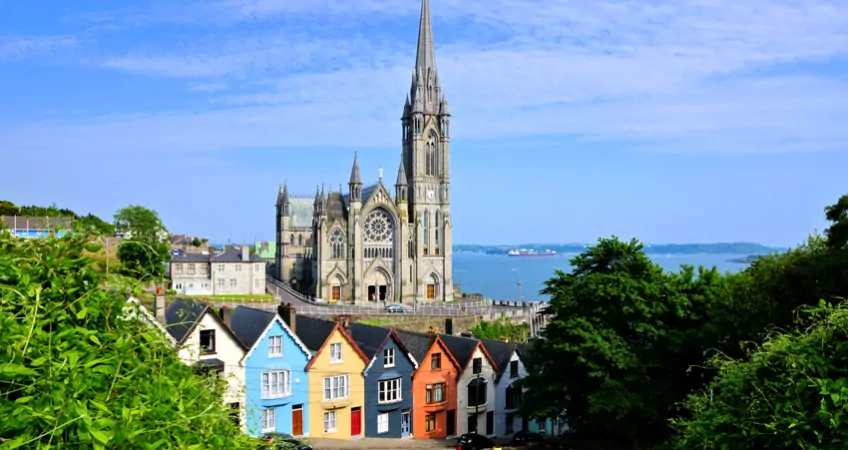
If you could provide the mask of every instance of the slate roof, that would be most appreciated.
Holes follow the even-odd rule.
[[[313,352],[320,350],[326,340],[336,327],[336,322],[329,321],[305,316],[298,315],[296,318],[296,333],[298,337],[309,350]]]
[[[352,322],[348,331],[354,342],[358,345],[369,361],[375,356],[389,337],[391,331],[390,329],[353,322]]]
[[[222,252],[216,252],[212,261],[214,263],[231,263],[244,262],[242,259],[242,249],[238,246],[229,246]],[[174,255],[171,260],[172,262],[183,263],[211,262],[208,254],[187,253],[183,255]],[[254,263],[264,263],[265,259],[254,253],[249,254],[249,262]]]
[[[432,333],[417,333],[401,330],[397,330],[396,332],[406,348],[415,359],[420,362],[424,359],[435,341],[437,335]]]
[[[206,304],[183,299],[177,299],[165,310],[165,318],[167,331],[180,345],[190,332],[196,325],[209,307]]]
[[[476,339],[450,335],[444,334],[439,334],[440,337],[453,355],[461,368],[460,370],[464,370],[472,356],[477,346],[480,341]]]
[[[343,195],[339,192],[330,192],[328,196],[326,209],[328,217],[330,223],[337,220],[344,222],[346,222],[348,217],[347,203]]]
[[[294,228],[311,228],[314,214],[314,203],[312,199],[300,198],[292,198],[290,201],[290,226]]]
[[[243,306],[239,306],[231,313],[230,320],[231,329],[238,339],[249,349],[253,347],[270,323],[274,320],[276,313]]]
[[[506,343],[498,341],[482,340],[484,346],[494,362],[501,377],[507,370],[512,356],[518,344],[514,343]]]

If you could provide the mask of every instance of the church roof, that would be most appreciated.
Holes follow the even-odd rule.
[[[326,209],[329,222],[332,222],[336,220],[346,221],[348,216],[347,205],[348,204],[347,200],[343,194],[339,192],[330,192],[328,196]]]
[[[313,200],[301,198],[293,198],[290,200],[291,220],[291,227],[296,228],[311,228],[314,214],[314,207]]]
[[[362,193],[362,198],[364,201],[368,199],[373,192],[377,189],[379,183],[375,183],[370,185],[363,188]],[[350,203],[349,193],[342,196],[346,206]]]

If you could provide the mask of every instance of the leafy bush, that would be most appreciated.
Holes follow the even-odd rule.
[[[85,252],[94,252],[90,236],[68,236],[61,238],[21,242],[0,236],[0,402],[0,448],[147,449],[191,449],[256,448],[231,420],[222,400],[224,385],[220,380],[198,376],[180,360],[161,332],[143,321],[129,319],[126,299],[131,291],[117,278],[106,279],[103,274],[95,270]]]
[[[716,356],[712,363],[720,373],[702,394],[690,396],[686,405],[692,414],[689,419],[674,421],[678,430],[677,447],[681,449],[716,449],[727,450],[757,448],[816,449],[845,449],[848,442],[848,306],[833,307],[821,302],[818,308],[807,308],[812,324],[795,332],[774,334],[760,346],[750,351],[745,361]]]

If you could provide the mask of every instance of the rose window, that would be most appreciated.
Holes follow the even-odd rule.
[[[364,229],[366,242],[392,243],[393,230],[391,218],[389,216],[385,211],[377,210],[368,215],[366,219]]]

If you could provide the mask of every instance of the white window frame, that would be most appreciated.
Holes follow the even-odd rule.
[[[222,289],[223,288],[225,287],[225,279],[221,278],[218,278],[217,281],[217,287]]]
[[[177,275],[182,275],[183,271],[183,269],[182,264],[174,264],[174,274]]]
[[[342,343],[331,343],[329,347],[330,347],[330,364],[338,364],[343,362],[342,351]]]
[[[402,401],[402,378],[395,378],[395,379],[379,381],[378,384],[378,404],[390,404]]]
[[[262,432],[276,432],[276,409],[274,408],[262,409]]]
[[[330,411],[324,413],[324,433],[335,433],[337,430],[337,415],[336,411]]]
[[[389,420],[390,414],[388,413],[380,413],[377,418],[377,434],[384,434],[390,432],[390,418]]]
[[[281,370],[277,371],[263,372],[261,375],[261,399],[274,399],[287,397],[292,395],[291,388],[291,374],[289,370]]]
[[[235,269],[236,272],[241,272],[242,266],[242,264],[236,264]]]
[[[283,357],[283,349],[282,336],[270,336],[268,344],[269,352],[268,354],[269,358]]]
[[[225,264],[218,264],[218,272],[224,272],[225,270]]]
[[[232,288],[236,288],[237,286],[237,279],[230,279],[229,287]]]
[[[391,348],[384,350],[383,355],[384,363],[384,367],[391,368],[396,366],[395,355],[395,349]]]
[[[258,278],[254,279],[254,287],[255,289],[259,289],[261,286],[262,279],[261,278]]]
[[[350,374],[330,377],[325,377],[323,382],[324,390],[324,401],[333,401],[346,399],[350,397]]]

